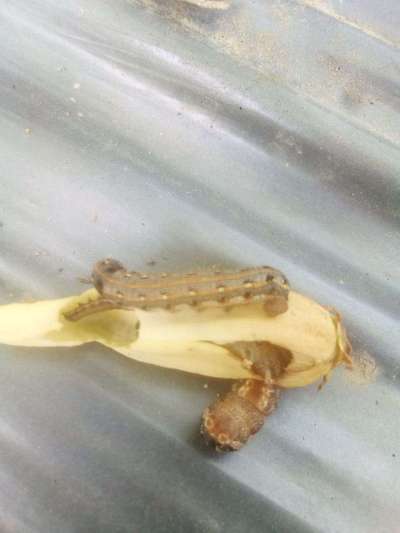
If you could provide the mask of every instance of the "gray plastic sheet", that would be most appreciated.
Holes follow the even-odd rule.
[[[53,298],[82,291],[78,277],[88,275],[93,261],[110,255],[137,269],[185,270],[213,264],[228,266],[270,264],[285,271],[295,288],[341,311],[356,351],[371,355],[377,363],[376,379],[362,386],[341,369],[319,393],[315,386],[286,392],[262,432],[239,453],[216,457],[202,446],[198,434],[200,412],[227,383],[136,363],[94,344],[74,349],[27,349],[0,346],[0,531],[5,532],[291,532],[390,533],[400,531],[399,326],[400,282],[400,116],[399,5],[398,1],[284,0],[224,0],[220,6],[165,0],[63,0],[14,0],[0,5],[0,302]]]

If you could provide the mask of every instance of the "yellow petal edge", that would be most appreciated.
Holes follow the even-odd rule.
[[[218,307],[210,307],[199,311],[186,306],[173,311],[159,310],[115,310],[94,314],[77,322],[67,322],[62,313],[99,296],[93,288],[79,295],[56,300],[40,301],[32,303],[17,303],[0,306],[0,343],[18,346],[45,347],[71,347],[90,342],[98,342],[130,358],[147,363],[212,377],[236,379],[247,378],[260,378],[248,369],[241,360],[226,349],[223,345],[240,341],[267,341],[292,351],[293,359],[277,383],[282,387],[300,387],[327,377],[335,366],[344,363],[350,364],[350,347],[339,315],[298,293],[291,291],[289,295],[289,307],[287,312],[273,318],[267,316],[260,304],[238,306],[228,310]]]

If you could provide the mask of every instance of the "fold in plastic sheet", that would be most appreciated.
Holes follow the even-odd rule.
[[[393,532],[399,527],[399,326],[400,277],[399,186],[399,4],[393,0],[382,3],[296,0],[232,0],[227,10],[170,1],[14,0],[0,6],[1,53],[0,58],[0,303],[56,298],[81,291],[78,277],[87,276],[94,261],[110,255],[139,270],[189,270],[217,264],[223,267],[269,264],[283,271],[297,290],[341,311],[353,346],[374,356],[379,370],[375,383],[355,385],[346,371],[337,371],[326,387],[284,391],[279,406],[259,435],[241,452],[224,457],[208,454],[198,437],[200,412],[226,386],[223,382],[137,363],[96,345],[58,349],[0,347],[0,521],[2,532],[262,531]]]

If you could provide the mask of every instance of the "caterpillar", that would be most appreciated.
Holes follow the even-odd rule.
[[[267,266],[247,268],[225,272],[214,270],[181,274],[169,273],[149,274],[126,270],[120,262],[112,259],[106,259],[96,263],[93,269],[92,276],[93,283],[99,294],[99,298],[93,301],[79,306],[63,315],[69,320],[75,321],[94,313],[110,309],[146,309],[162,308],[170,310],[179,305],[200,306],[212,303],[221,306],[243,305],[256,302],[263,302],[266,313],[272,317],[287,310],[289,285],[285,276],[279,271]]]

